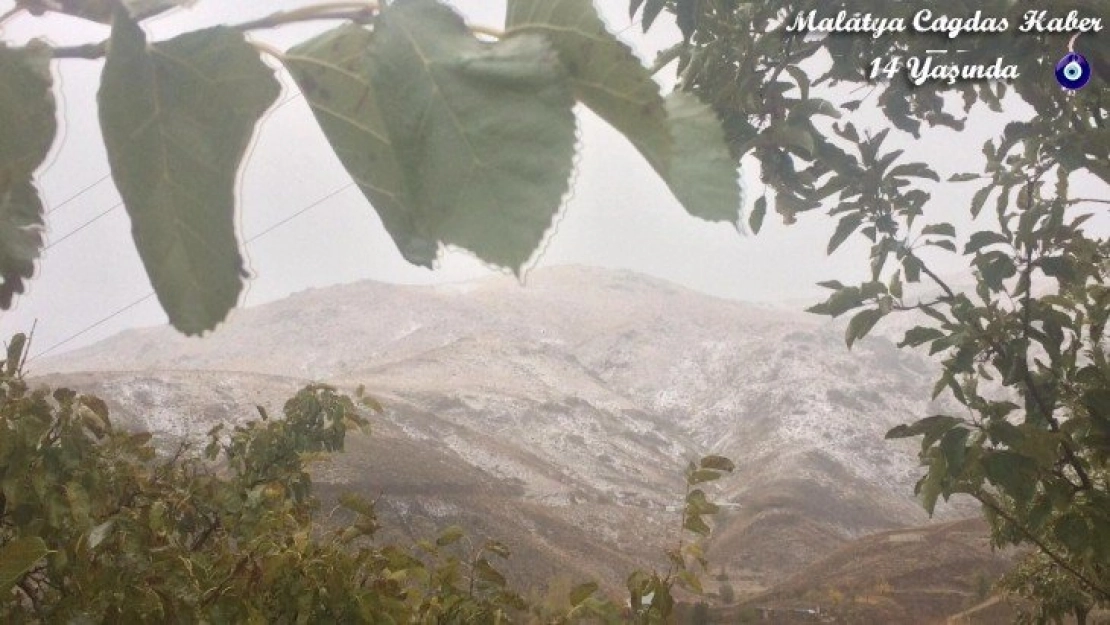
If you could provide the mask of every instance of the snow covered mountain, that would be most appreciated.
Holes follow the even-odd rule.
[[[662,564],[660,547],[675,540],[684,462],[707,452],[728,455],[739,465],[736,474],[715,484],[717,500],[730,502],[711,541],[712,566],[753,587],[769,585],[852,539],[868,533],[927,522],[911,493],[918,466],[913,443],[884,441],[887,429],[925,414],[935,367],[879,337],[845,348],[841,326],[804,313],[712,298],[669,283],[631,273],[579,267],[560,267],[535,271],[524,286],[509,277],[449,286],[413,287],[366,282],[303,292],[278,302],[235,312],[225,325],[204,339],[185,339],[168,328],[132,330],[90,347],[35,363],[35,376],[102,394],[130,424],[171,436],[202,435],[219,420],[253,417],[255,403],[274,410],[305,381],[326,381],[348,389],[362,384],[386,406],[369,437],[356,437],[347,452],[317,472],[325,492],[347,488],[382,494],[381,507],[415,535],[456,522],[516,545],[520,569],[539,579],[562,568],[615,580],[632,565]],[[950,518],[969,509],[948,509]]]

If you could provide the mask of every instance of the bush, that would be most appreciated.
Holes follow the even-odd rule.
[[[453,526],[436,538],[409,545],[377,544],[371,540],[379,528],[372,504],[350,493],[339,498],[351,521],[335,531],[321,531],[312,522],[317,506],[306,464],[317,455],[342,450],[348,429],[367,427],[366,410],[378,406],[359,392],[357,402],[326,385],[308,385],[285,404],[281,420],[267,415],[224,434],[222,426],[212,429],[203,451],[183,443],[171,457],[158,457],[149,433],[128,433],[113,426],[104,400],[65,389],[30,389],[19,373],[25,339],[17,335],[0,365],[0,622],[164,622],[255,623],[509,622],[540,618],[554,624],[585,618],[616,623],[622,611],[591,582],[574,585],[557,610],[530,607],[497,567],[510,550],[494,540],[464,551],[463,530]],[[629,578],[629,616],[642,623],[668,622],[673,612],[675,585],[700,593],[694,562],[706,566],[696,539],[669,551],[669,573],[635,571]],[[712,455],[688,466],[683,527],[701,537],[710,531],[702,517],[716,510],[696,485],[732,471],[731,461]]]

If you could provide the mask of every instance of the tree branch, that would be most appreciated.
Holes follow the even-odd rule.
[[[219,517],[213,520],[210,520],[208,527],[198,537],[190,547],[190,552],[196,552],[207,540],[220,525]]]
[[[936,274],[931,270],[918,258],[921,267],[921,271],[925,274],[944,291],[948,299],[954,299],[955,295],[954,291]]]
[[[17,5],[1,15],[0,16],[0,26],[6,22],[24,11],[24,7],[18,3]]]
[[[1052,433],[1060,433],[1059,423],[1054,414],[1054,406],[1050,406],[1037,389],[1036,381],[1029,369],[1027,358],[1028,347],[1031,340],[1029,334],[1032,324],[1032,282],[1034,245],[1028,244],[1025,250],[1022,280],[1025,290],[1022,299],[1022,341],[1025,347],[1021,356],[1023,361],[1021,365],[1026,390],[1033,402],[1042,413]],[[1089,476],[1066,437],[1061,442],[1066,459],[1076,473],[1081,483],[1081,490],[1091,490],[1093,486]],[[1028,195],[1029,204],[1032,205],[1036,184],[1043,175],[1043,171],[1038,171],[1036,175],[1028,179],[1024,190]]]
[[[85,44],[74,46],[57,47],[51,48],[50,53],[53,59],[79,59],[94,60],[102,58],[106,55],[107,49],[107,41],[102,41],[98,43]]]
[[[348,20],[363,23],[370,21],[377,15],[380,9],[376,2],[335,2],[308,6],[286,11],[279,11],[265,17],[234,25],[228,27],[243,32],[276,28],[287,24],[321,20]]]
[[[660,52],[649,71],[651,75],[655,75],[662,70],[681,55],[687,44],[679,43]]]
[[[1074,198],[1070,199],[1065,202],[1069,205],[1073,205],[1085,203],[1095,203],[1106,204],[1110,205],[1110,200],[1106,199],[1092,198]]]
[[[1089,589],[1102,596],[1104,601],[1110,601],[1110,589],[1104,588],[1090,579],[1049,548],[1046,543],[1029,530],[1000,506],[991,501],[990,497],[981,493],[970,493],[974,498],[1008,522],[1037,547],[1055,563],[1073,576]]]

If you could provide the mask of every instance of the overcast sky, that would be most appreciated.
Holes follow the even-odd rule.
[[[756,301],[814,298],[822,293],[813,283],[832,278],[859,280],[866,269],[866,247],[860,243],[845,245],[831,259],[823,253],[835,222],[816,213],[787,228],[772,211],[759,236],[743,236],[729,225],[704,223],[688,216],[646,163],[624,139],[586,111],[580,113],[582,144],[574,190],[536,267],[573,263],[630,269],[665,278],[714,295]],[[283,71],[278,74],[285,86],[278,108],[265,116],[240,179],[240,241],[259,237],[245,247],[253,278],[242,303],[250,307],[303,289],[366,279],[412,284],[473,279],[493,272],[465,252],[449,251],[434,272],[410,266],[400,256],[374,212],[336,161],[306,105]],[[55,63],[55,74],[64,93],[60,136],[38,180],[47,208],[47,248],[29,289],[12,311],[0,313],[0,337],[27,330],[37,320],[35,353],[58,343],[134,303],[138,303],[64,345],[69,350],[129,328],[166,322],[154,296],[140,301],[151,289],[130,238],[130,224],[108,175],[94,104],[102,61],[67,60]],[[910,159],[932,162],[942,175],[979,168],[981,145],[1009,119],[1029,117],[1028,108],[1014,105],[1001,116],[980,112],[963,131],[933,130],[921,142],[902,135]],[[157,40],[205,25],[246,20],[284,8],[309,4],[308,0],[254,1],[201,0],[195,6],[148,22],[147,33]],[[107,27],[62,17],[46,19],[22,16],[6,24],[2,38],[17,43],[42,34],[58,45],[98,41],[108,36]],[[627,0],[598,0],[609,24],[646,60],[677,39],[677,30],[663,17],[648,38],[627,17]],[[926,218],[965,223],[966,207],[976,184],[938,187]],[[503,1],[459,0],[453,3],[474,24],[498,26],[503,22]],[[258,33],[253,38],[284,48],[305,38],[321,25]],[[751,164],[743,168],[748,206],[762,192]],[[881,123],[875,113],[864,108],[848,117],[864,128]],[[283,225],[258,236],[286,218],[344,187],[341,191]],[[1110,220],[1103,211],[1096,229],[1110,230]],[[0,0],[0,12],[14,3]],[[1104,197],[1106,189],[1090,186]]]

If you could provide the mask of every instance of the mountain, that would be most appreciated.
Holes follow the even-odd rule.
[[[685,462],[706,453],[724,454],[738,463],[735,474],[712,485],[712,497],[728,503],[709,546],[713,571],[726,572],[739,591],[767,588],[863,535],[929,522],[911,494],[919,470],[913,442],[883,440],[886,430],[925,415],[936,366],[880,337],[845,348],[842,326],[805,313],[718,299],[638,274],[580,267],[535,270],[524,285],[508,277],[431,288],[365,282],[303,292],[278,302],[235,311],[227,323],[204,339],[183,338],[168,328],[130,330],[93,346],[35,363],[33,374],[49,384],[66,384],[104,396],[125,424],[158,432],[164,445],[181,436],[201,436],[220,420],[252,418],[256,403],[275,411],[306,381],[323,381],[349,389],[363,384],[387,409],[374,419],[372,435],[352,437],[348,451],[315,471],[325,496],[350,488],[377,497],[384,516],[412,535],[427,536],[437,527],[458,523],[481,536],[495,536],[514,547],[517,572],[528,580],[542,580],[561,570],[620,584],[632,566],[663,566],[662,547],[676,540]],[[960,504],[941,510],[940,518],[967,516],[975,509]]]

